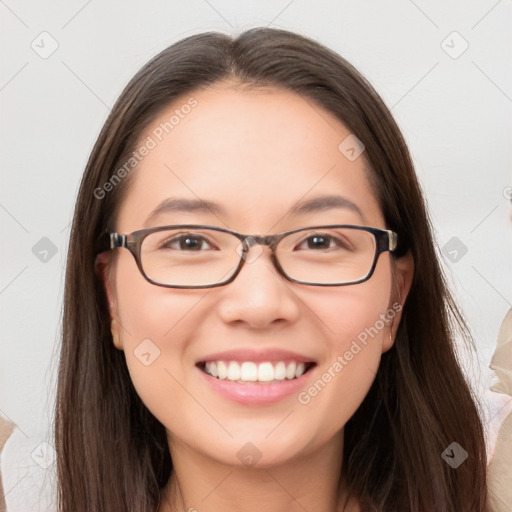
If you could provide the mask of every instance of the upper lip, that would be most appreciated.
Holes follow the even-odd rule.
[[[292,361],[308,363],[315,362],[311,357],[306,356],[290,351],[279,349],[253,350],[248,349],[235,349],[227,351],[214,353],[205,356],[196,362],[201,363],[212,361],[237,361],[242,362],[246,361],[259,362],[275,362],[292,360]]]

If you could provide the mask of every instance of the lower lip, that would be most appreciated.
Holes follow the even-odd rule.
[[[311,369],[299,377],[291,380],[276,381],[272,383],[266,383],[250,382],[243,384],[223,379],[223,380],[214,377],[197,368],[210,387],[220,395],[230,400],[246,405],[263,405],[275,403],[291,395],[296,394],[303,388],[314,368]]]

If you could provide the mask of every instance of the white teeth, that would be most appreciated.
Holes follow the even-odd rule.
[[[299,377],[304,374],[306,366],[303,362],[298,363],[292,362],[287,364],[281,361],[274,364],[270,362],[256,363],[249,361],[241,363],[234,361],[210,361],[205,363],[205,371],[210,375],[220,379],[241,382],[269,382],[275,380],[281,381],[286,379],[290,380]]]
[[[218,376],[218,372],[217,365],[215,362],[210,362],[212,363],[206,363],[207,369],[209,364],[210,365],[208,371],[213,377],[217,377]]]
[[[244,362],[241,366],[241,374],[240,379],[246,381],[258,381],[258,367],[255,363],[251,362]]]
[[[233,381],[239,380],[241,372],[240,367],[236,362],[230,362],[228,368],[227,379]]]
[[[286,377],[286,366],[283,362],[279,362],[275,365],[274,370],[274,378],[277,380],[284,380]]]
[[[293,362],[289,364],[288,365],[286,369],[286,378],[289,379],[293,379],[295,376],[296,364],[297,363]]]
[[[218,378],[221,379],[226,379],[227,375],[227,368],[224,362],[223,361],[219,361],[217,364]]]
[[[265,363],[260,363],[258,369],[258,380],[264,382],[274,380],[274,370],[273,365],[269,362],[263,362]]]

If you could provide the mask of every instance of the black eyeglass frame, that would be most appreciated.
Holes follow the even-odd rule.
[[[240,272],[245,262],[245,257],[253,244],[267,245],[271,250],[271,259],[275,267],[284,278],[291,282],[311,286],[344,286],[362,283],[370,279],[374,272],[380,254],[388,251],[392,254],[397,248],[398,236],[395,232],[367,226],[349,225],[324,225],[299,228],[272,235],[251,235],[241,234],[228,229],[213,226],[190,224],[183,225],[172,225],[149,228],[138,230],[128,234],[111,233],[105,232],[99,241],[99,253],[118,248],[126,248],[133,256],[140,272],[147,281],[154,285],[168,288],[191,289],[213,288],[226,285],[232,282]],[[171,229],[207,229],[231,234],[240,240],[242,244],[242,252],[238,266],[233,274],[227,280],[210,285],[199,285],[195,286],[181,285],[169,285],[154,281],[144,271],[141,258],[141,248],[144,239],[152,233]],[[287,275],[281,266],[275,253],[276,246],[284,237],[297,232],[318,229],[330,229],[332,228],[344,228],[355,229],[370,232],[375,238],[375,253],[372,265],[367,275],[360,279],[344,283],[310,283],[297,280]]]

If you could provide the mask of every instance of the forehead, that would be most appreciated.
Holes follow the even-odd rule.
[[[339,195],[359,208],[363,215],[356,217],[356,209],[337,210],[339,219],[345,223],[383,225],[380,210],[369,182],[364,155],[350,160],[339,147],[351,135],[350,130],[332,114],[308,98],[287,90],[271,88],[245,90],[229,86],[216,86],[189,94],[165,107],[141,136],[138,147],[148,148],[133,172],[128,190],[119,212],[117,229],[126,232],[145,227],[148,216],[164,201],[182,199],[217,203],[221,206],[222,214],[212,208],[172,214],[172,222],[179,223],[198,221],[228,227],[232,229],[264,231],[271,229],[278,222],[285,223],[279,227],[285,229],[291,226],[287,222],[305,221],[306,209],[294,218],[287,218],[298,202],[326,195]],[[155,225],[170,224],[171,211],[163,217]]]

